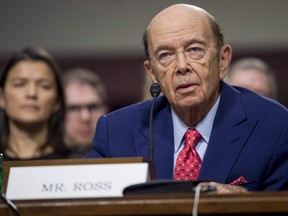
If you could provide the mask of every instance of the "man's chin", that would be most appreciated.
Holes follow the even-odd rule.
[[[195,108],[200,107],[201,103],[199,100],[200,99],[192,96],[188,97],[190,96],[188,96],[179,101],[178,102],[176,106],[184,109],[190,108],[194,108],[195,106]]]
[[[92,139],[88,140],[81,140],[80,142],[80,139],[77,143],[76,141],[78,147],[83,148],[90,148],[92,145]]]

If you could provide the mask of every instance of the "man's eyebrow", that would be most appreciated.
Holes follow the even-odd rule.
[[[184,43],[184,47],[186,47],[192,44],[198,43],[199,44],[204,45],[208,44],[203,40],[199,39],[192,39],[190,40],[189,40],[185,42]]]
[[[184,42],[184,47],[190,46],[191,44],[198,43],[204,45],[206,45],[206,42],[204,40],[198,39],[190,39],[192,40],[188,40]],[[159,51],[164,50],[172,50],[174,49],[170,46],[166,45],[160,45],[160,47],[159,45],[153,53],[153,55],[156,55]]]
[[[157,54],[159,51],[164,50],[170,50],[174,49],[170,46],[166,45],[160,45],[160,47],[159,45],[153,53],[153,55]]]

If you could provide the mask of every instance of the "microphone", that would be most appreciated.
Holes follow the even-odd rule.
[[[160,94],[161,92],[161,88],[159,84],[157,83],[152,83],[150,89],[150,93],[153,98],[156,97],[157,98]]]
[[[149,128],[150,135],[149,140],[149,159],[152,160],[154,159],[154,141],[153,128],[153,124],[154,108],[156,100],[160,93],[161,92],[161,88],[159,84],[157,83],[152,83],[150,89],[150,93],[153,98],[153,100],[150,111]]]

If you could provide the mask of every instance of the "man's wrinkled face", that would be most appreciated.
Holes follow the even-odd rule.
[[[152,80],[157,82],[161,85],[162,91],[174,108],[195,108],[205,106],[211,106],[217,99],[219,95],[219,83],[224,77],[226,72],[220,71],[219,60],[219,54],[217,50],[217,45],[212,33],[210,24],[207,17],[198,12],[193,13],[179,10],[164,14],[157,17],[151,22],[149,33],[149,49],[150,61],[145,61],[144,65]]]

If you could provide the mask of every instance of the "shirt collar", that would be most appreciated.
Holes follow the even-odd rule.
[[[199,122],[195,128],[197,129],[197,130],[201,135],[203,139],[206,143],[209,143],[209,141],[212,129],[215,116],[219,105],[220,99],[221,96],[219,96],[216,102],[212,108],[204,118]],[[177,151],[180,147],[183,138],[186,131],[189,127],[179,118],[171,106],[171,112],[173,125],[174,141],[174,151]]]

